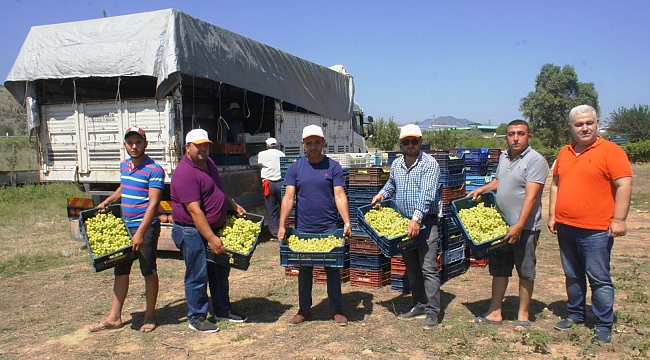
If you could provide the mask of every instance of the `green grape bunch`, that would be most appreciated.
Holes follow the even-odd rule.
[[[226,249],[242,254],[248,254],[252,249],[257,237],[261,231],[260,227],[260,223],[249,220],[232,215],[228,215],[224,225],[217,233]],[[231,265],[234,261],[231,256]]]
[[[392,207],[380,207],[377,209],[370,209],[364,216],[365,221],[381,236],[384,236],[388,238],[393,238],[397,236],[406,234],[408,230],[409,219],[405,218],[397,212]]]
[[[343,245],[343,238],[338,238],[332,235],[322,238],[300,239],[296,235],[292,235],[287,238],[287,243],[290,249],[295,252],[331,252],[335,248]]]
[[[463,225],[467,231],[470,238],[477,244],[483,243],[495,238],[506,234],[509,227],[503,219],[501,215],[495,207],[491,206],[486,207],[485,203],[481,203],[471,208],[465,209],[461,209],[458,214]]]
[[[131,239],[127,231],[126,226],[122,219],[117,217],[110,213],[99,213],[95,216],[86,220],[85,223],[86,232],[91,250],[95,257],[101,256],[131,245]]]

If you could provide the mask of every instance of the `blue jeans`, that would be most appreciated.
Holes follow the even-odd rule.
[[[428,216],[422,221],[426,228],[418,235],[426,237],[426,243],[420,248],[404,252],[402,257],[407,269],[407,274],[411,290],[413,305],[425,311],[428,317],[437,317],[440,311],[440,276],[437,262],[438,242],[438,231],[436,219]]]
[[[614,239],[608,236],[608,230],[588,230],[562,224],[556,224],[562,264],[565,274],[568,300],[567,305],[569,316],[575,323],[583,323],[586,318],[586,278],[588,278],[591,289],[592,309],[596,319],[595,328],[611,330],[614,320],[613,306],[615,297],[613,284],[610,274],[610,258]]]
[[[307,267],[301,266],[299,269],[298,282],[299,304],[299,309],[311,313],[312,301],[313,273],[313,267]],[[329,301],[329,305],[332,312],[343,309],[342,302],[341,277],[339,268],[325,267],[325,269],[327,280],[327,292]]]
[[[189,311],[187,316],[190,323],[194,323],[201,317],[207,317],[209,305],[207,292],[208,282],[212,296],[213,310],[218,315],[230,309],[228,277],[230,272],[230,268],[206,261],[206,250],[207,242],[195,227],[174,224],[172,231],[172,239],[184,258],[186,269],[184,282],[185,286],[185,296]]]

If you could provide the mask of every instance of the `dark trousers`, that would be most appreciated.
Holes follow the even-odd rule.
[[[267,219],[268,227],[270,232],[273,237],[277,237],[277,234],[279,226],[279,218],[280,206],[282,199],[281,195],[281,191],[282,181],[275,181],[277,182],[270,181],[269,184],[270,193],[269,196],[265,196],[265,205],[267,216],[266,221]]]

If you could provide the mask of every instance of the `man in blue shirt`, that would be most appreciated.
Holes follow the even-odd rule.
[[[404,252],[402,256],[407,269],[407,273],[412,294],[413,306],[409,311],[398,316],[399,319],[408,320],[425,318],[423,329],[431,329],[437,327],[437,317],[440,310],[440,280],[437,261],[438,241],[438,215],[436,214],[435,197],[440,175],[439,164],[429,155],[421,152],[422,140],[422,134],[420,128],[416,125],[409,124],[401,128],[400,139],[403,149],[403,156],[395,160],[391,167],[390,176],[387,182],[380,192],[372,198],[372,203],[378,203],[387,198],[394,199],[399,209],[411,219],[408,225],[408,237],[423,236],[427,242],[418,249]],[[420,233],[421,224],[425,224],[424,233]]]
[[[322,150],[325,144],[325,139],[321,128],[315,125],[309,125],[303,129],[303,147],[307,155],[298,160],[289,167],[285,176],[285,195],[282,201],[280,219],[280,224],[277,235],[281,242],[284,238],[286,233],[285,224],[293,208],[295,198],[297,208],[295,222],[297,231],[308,233],[325,233],[335,229],[339,213],[344,221],[344,237],[351,237],[351,226],[349,212],[348,200],[344,190],[345,182],[342,169],[339,163],[323,155]],[[300,267],[298,279],[300,311],[289,322],[293,325],[298,325],[311,318],[313,274],[313,267]],[[327,278],[327,289],[330,307],[332,311],[332,317],[336,324],[343,326],[347,325],[347,319],[343,313],[341,283],[339,268],[325,267]]]
[[[121,185],[114,193],[98,205],[99,209],[104,209],[110,204],[121,200],[122,206],[122,212],[132,237],[132,248],[138,255],[141,272],[145,279],[145,286],[146,308],[143,325],[139,328],[141,332],[152,332],[156,326],[154,314],[159,284],[156,261],[157,253],[157,244],[160,233],[160,224],[158,220],[158,209],[164,186],[164,179],[165,175],[162,167],[145,154],[145,150],[148,144],[144,130],[138,127],[130,127],[125,132],[124,146],[130,158],[120,163],[121,179]],[[99,324],[90,328],[91,332],[122,327],[121,312],[129,289],[129,276],[132,263],[115,266],[114,272],[115,276],[110,314]]]

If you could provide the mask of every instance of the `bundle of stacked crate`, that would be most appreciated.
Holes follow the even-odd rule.
[[[232,165],[245,164],[247,163],[246,148],[246,143],[226,143],[216,144],[216,143],[212,145],[212,152],[209,157],[218,165]]]
[[[280,158],[280,169],[282,181],[284,179],[287,171],[289,167],[302,156],[285,156]],[[291,213],[285,225],[287,227],[295,227],[295,202],[294,204],[294,208]],[[281,187],[281,195],[283,199],[285,192],[285,188],[284,183]]]
[[[350,240],[350,277],[352,286],[381,287],[389,284],[390,280],[390,258],[386,257],[382,254],[380,249],[366,234],[361,235],[353,235]]]
[[[401,256],[396,256],[391,258],[391,289],[407,294],[411,291],[407,275],[406,274],[406,266]]]
[[[465,171],[466,175],[486,175],[488,172],[488,148],[458,148],[453,151],[464,155],[465,163]]]
[[[488,150],[488,170],[487,175],[495,175],[496,173],[496,168],[497,168],[500,156],[501,156],[502,150],[497,148],[492,148]]]
[[[349,210],[352,225],[353,233],[358,234],[363,234],[358,223],[356,214],[359,207],[365,205],[370,204],[372,199],[382,188],[388,179],[390,174],[390,168],[386,167],[369,167],[367,168],[353,168],[349,169],[347,193],[348,194]]]

